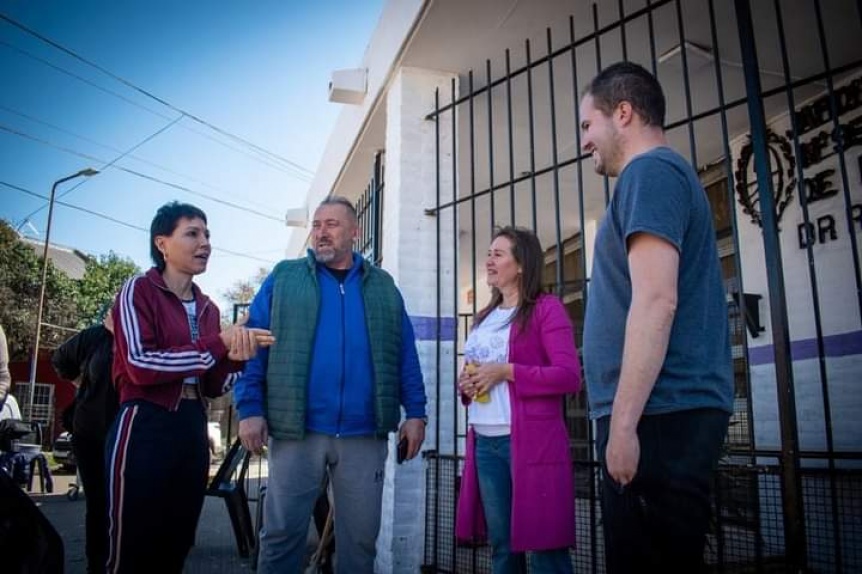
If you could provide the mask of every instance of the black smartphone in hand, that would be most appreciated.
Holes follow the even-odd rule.
[[[402,437],[399,442],[397,448],[397,463],[400,464],[404,462],[407,458],[408,446],[408,441],[406,437]]]

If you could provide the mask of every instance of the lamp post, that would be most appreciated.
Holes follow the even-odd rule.
[[[30,371],[28,408],[27,419],[32,421],[35,395],[36,372],[37,368],[45,296],[48,262],[48,252],[56,188],[60,184],[79,177],[88,177],[98,174],[98,170],[87,168],[76,173],[58,180],[52,185],[49,201],[49,206],[43,253],[42,269],[39,302],[37,313],[36,331]]]

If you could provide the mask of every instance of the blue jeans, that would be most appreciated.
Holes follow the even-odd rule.
[[[489,437],[476,434],[475,447],[475,460],[477,468],[479,487],[492,550],[492,574],[518,574],[526,572],[526,562],[524,553],[512,552],[510,543],[511,533],[512,487],[510,436]],[[573,572],[568,549],[564,548],[554,550],[530,552],[530,571],[536,574],[552,573],[569,574]]]
[[[673,573],[696,573],[702,571],[705,540],[710,518],[710,492],[714,469],[728,428],[729,413],[715,409],[697,409],[658,415],[643,416],[636,431],[640,442],[640,459],[634,480],[623,488],[607,474],[605,455],[608,439],[610,416],[597,419],[597,447],[602,470],[601,498],[607,572],[613,574],[651,571]]]

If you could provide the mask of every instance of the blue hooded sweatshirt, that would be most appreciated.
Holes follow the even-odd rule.
[[[368,436],[375,432],[373,370],[362,292],[362,258],[354,252],[353,265],[342,283],[323,265],[317,263],[316,270],[320,296],[319,313],[315,327],[314,347],[311,359],[306,397],[306,430],[334,436]],[[400,397],[407,418],[421,418],[425,416],[425,393],[412,324],[405,311],[402,317]],[[253,416],[264,416],[264,385],[267,369],[268,349],[260,349],[255,357],[248,362],[234,389],[234,396],[240,420]],[[263,283],[250,308],[247,326],[269,329],[274,280],[271,274]]]

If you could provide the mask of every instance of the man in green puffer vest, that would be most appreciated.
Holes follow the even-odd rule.
[[[267,443],[269,468],[258,568],[261,574],[301,571],[310,516],[325,476],[329,475],[336,509],[335,536],[338,543],[338,573],[373,573],[376,539],[380,524],[382,492],[388,433],[397,431],[408,460],[416,456],[424,440],[426,396],[412,327],[400,293],[391,277],[352,250],[360,229],[354,205],[342,197],[324,199],[314,213],[311,248],[305,258],[281,261],[266,279],[252,303],[247,326],[270,328],[277,342],[248,363],[233,392],[240,420],[239,434],[245,448],[257,453]],[[403,406],[406,420],[399,426]]]

